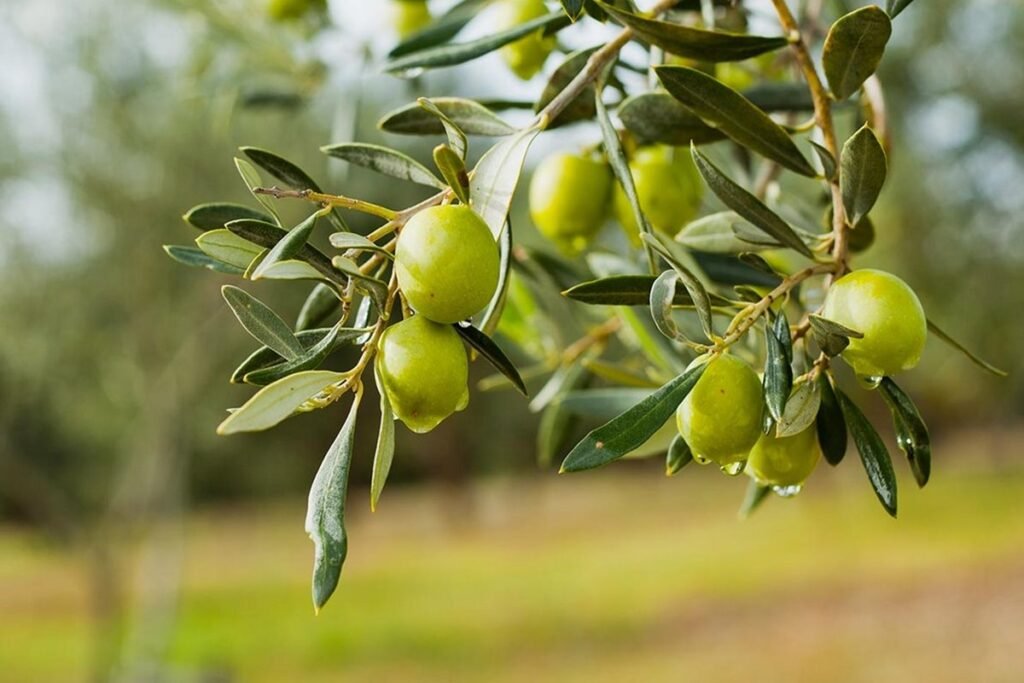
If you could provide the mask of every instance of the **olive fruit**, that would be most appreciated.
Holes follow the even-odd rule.
[[[919,361],[927,336],[927,323],[924,311],[916,294],[903,280],[889,273],[877,270],[865,269],[852,272],[834,282],[827,292],[822,312],[824,317],[863,334],[863,338],[851,338],[849,346],[842,352],[843,359],[862,377],[888,376],[914,367]]]
[[[429,207],[417,213],[406,223],[398,239],[395,258],[395,268],[399,287],[412,309],[434,322],[451,323],[466,319],[483,309],[489,302],[497,288],[500,265],[497,245],[486,223],[470,207],[463,205]]]
[[[572,252],[580,250],[586,243],[602,226],[607,219],[612,182],[612,174],[607,164],[583,156],[566,153],[551,155],[543,160],[534,173],[529,188],[529,202],[531,216],[540,233],[566,251]]]
[[[452,326],[435,323],[419,314],[391,326],[380,337],[377,369],[395,414],[410,430],[419,433],[428,432],[454,412],[463,410],[468,404],[468,363],[466,351],[458,334]]]
[[[689,222],[695,218],[699,210],[703,193],[703,182],[689,154],[674,154],[669,147],[647,147],[639,149],[629,165],[641,208],[653,228],[670,236],[674,236]],[[614,196],[614,214],[633,245],[640,245],[639,229],[632,207],[621,185],[616,184]]]
[[[431,22],[432,17],[426,0],[391,0],[390,7],[390,12],[391,23],[399,38],[404,38],[419,31]]]
[[[743,461],[762,433],[762,408],[763,402],[762,385],[756,373],[746,362],[725,354],[710,361],[698,381],[679,407],[676,414],[679,433],[689,446],[697,459],[715,462],[724,467]]]
[[[313,10],[325,11],[327,7],[327,0],[270,0],[267,4],[267,13],[274,21],[286,21],[298,19]]]
[[[554,37],[544,37],[542,28],[537,31],[501,48],[501,55],[511,70],[522,80],[528,80],[540,71],[548,56],[555,47]],[[500,0],[497,22],[499,30],[507,30],[545,15],[549,12],[543,0]]]
[[[812,472],[820,459],[821,453],[814,424],[797,434],[780,438],[770,434],[763,434],[751,450],[746,465],[746,471],[756,480],[763,485],[783,488],[797,486],[803,483]]]

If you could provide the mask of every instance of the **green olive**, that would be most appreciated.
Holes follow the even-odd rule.
[[[672,149],[667,147],[649,147],[638,150],[630,164],[630,168],[641,208],[653,228],[669,236],[674,236],[689,222],[695,218],[699,210],[703,194],[703,185],[700,175],[688,153],[673,154]],[[639,228],[633,212],[632,206],[620,185],[616,184],[614,195],[614,213],[630,241],[637,247],[640,243]]]
[[[889,376],[914,367],[920,359],[927,336],[927,323],[924,311],[916,294],[903,280],[889,273],[877,270],[863,269],[848,274],[836,281],[828,290],[822,312],[822,316],[863,334],[863,338],[850,340],[850,344],[842,353],[843,359],[862,377]]]
[[[470,207],[463,205],[429,207],[417,213],[404,227],[398,239],[395,260],[395,268],[399,287],[412,308],[430,320],[440,323],[452,323],[469,318],[484,308],[490,301],[497,287],[500,269],[498,247],[487,225]]]
[[[418,32],[431,22],[432,17],[426,0],[391,0],[390,7],[390,13],[391,23],[399,38],[404,38]]]
[[[531,216],[535,225],[542,234],[565,251],[572,252],[579,251],[602,226],[607,218],[612,180],[611,172],[607,164],[574,154],[562,153],[550,156],[541,162],[534,173],[529,189],[529,201]]]
[[[269,0],[267,7],[267,13],[274,21],[286,21],[299,19],[309,12],[315,10],[322,11],[326,11],[327,7],[327,0]]]
[[[454,412],[463,410],[468,404],[468,363],[466,351],[458,334],[451,326],[434,323],[419,314],[389,327],[380,338],[377,368],[395,414],[410,430],[419,433],[428,432]]]
[[[715,462],[724,467],[743,461],[762,433],[762,408],[763,402],[762,385],[756,373],[746,362],[729,355],[723,355],[711,361],[692,390],[677,409],[677,425],[680,433],[697,458]]]
[[[780,438],[770,434],[761,436],[750,452],[745,470],[762,485],[780,487],[798,486],[803,483],[812,472],[819,461],[821,453],[817,438],[816,427],[812,424],[805,430],[792,436]]]
[[[538,73],[555,46],[555,37],[544,37],[542,29],[537,31],[501,48],[501,54],[509,68],[522,80],[528,80]],[[506,30],[548,14],[548,9],[543,0],[499,0],[499,15],[496,22],[498,30]]]

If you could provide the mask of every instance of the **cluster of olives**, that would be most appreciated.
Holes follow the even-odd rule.
[[[466,205],[447,205],[428,208],[415,214],[406,224],[398,237],[394,266],[399,289],[415,315],[389,327],[380,338],[377,360],[378,371],[396,416],[412,431],[421,433],[430,431],[451,414],[465,408],[468,403],[468,362],[465,348],[452,324],[467,319],[482,310],[494,295],[499,279],[499,255],[497,245],[487,224]]]
[[[764,431],[762,382],[750,365],[732,355],[720,355],[711,360],[693,389],[677,410],[677,424],[680,435],[690,447],[696,460],[703,463],[714,462],[733,475],[744,470],[761,484],[783,490],[800,486],[813,471],[821,455],[814,424],[796,435],[780,438]],[[851,341],[842,356],[858,375],[874,377],[887,376],[914,367],[920,358],[927,335],[927,322],[918,298],[904,281],[886,272],[867,269],[853,272],[839,279],[828,289],[822,315],[864,335]]]
[[[576,253],[584,248],[604,224],[610,214],[614,215],[632,245],[640,246],[640,231],[630,202],[619,184],[615,182],[609,165],[605,160],[579,154],[559,153],[546,158],[535,171],[529,189],[530,214],[539,232],[568,254]],[[675,154],[672,148],[660,146],[638,148],[629,165],[641,208],[654,229],[670,237],[674,236],[698,214],[703,195],[703,183],[689,154]]]

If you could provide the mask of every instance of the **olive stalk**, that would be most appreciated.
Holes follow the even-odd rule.
[[[256,194],[273,196],[275,199],[290,198],[304,199],[321,205],[349,209],[376,216],[392,222],[399,214],[394,210],[366,201],[343,196],[317,192],[309,189],[297,190],[286,190],[274,186],[272,187],[257,187],[252,191]]]

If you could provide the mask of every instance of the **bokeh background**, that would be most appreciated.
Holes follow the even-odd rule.
[[[420,195],[319,155],[319,145],[355,139],[396,145],[426,160],[432,143],[383,135],[373,127],[380,114],[421,94],[529,99],[541,85],[514,82],[496,57],[408,82],[378,73],[380,56],[393,41],[383,3],[331,0],[329,27],[279,26],[266,21],[260,0],[36,0],[0,4],[0,439],[0,681],[738,681],[1020,681],[1024,616],[1024,367],[1019,350],[1024,344],[1024,126],[1024,4],[1003,0],[932,0],[916,3],[900,17],[882,69],[895,143],[889,183],[875,217],[880,238],[861,262],[893,268],[916,288],[931,316],[971,347],[1011,372],[1009,379],[990,378],[938,343],[906,379],[933,431],[934,482],[919,492],[902,462],[900,520],[886,518],[855,461],[836,471],[821,468],[800,497],[771,501],[747,522],[735,519],[744,485],[699,467],[667,480],[660,462],[626,462],[598,473],[560,477],[535,465],[536,417],[510,392],[474,393],[472,408],[423,438],[401,431],[392,482],[372,517],[366,495],[373,434],[366,431],[350,489],[350,556],[339,592],[317,618],[309,606],[310,543],[302,531],[306,489],[344,414],[338,409],[303,417],[265,434],[217,439],[213,427],[248,394],[225,379],[251,346],[219,296],[221,277],[173,264],[159,247],[195,237],[179,217],[189,206],[212,200],[248,201],[231,162],[239,144],[262,145],[298,162],[333,189],[402,207]],[[551,149],[595,141],[595,130],[580,126],[537,144],[529,164]],[[253,288],[283,310],[297,310],[303,287]],[[487,31],[482,16],[466,35]]]

